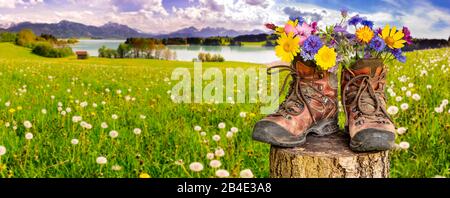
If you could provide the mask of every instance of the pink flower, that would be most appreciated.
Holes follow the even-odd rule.
[[[315,34],[317,32],[318,28],[317,26],[317,22],[312,22],[311,25],[312,29],[313,27],[312,34]]]
[[[297,32],[297,34],[300,38],[300,40],[299,45],[303,45],[304,41],[310,36],[314,29],[306,23],[305,22],[301,25],[303,26],[298,26],[297,29],[298,34]]]
[[[292,25],[288,23],[287,23],[284,28],[284,29],[287,35],[288,34],[292,32],[294,34],[292,35],[297,35],[298,33],[296,28]]]

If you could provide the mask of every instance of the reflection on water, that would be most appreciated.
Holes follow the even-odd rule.
[[[190,46],[168,46],[168,48],[176,52],[177,56],[177,60],[186,61],[190,61],[198,56],[198,52],[205,52],[215,54],[220,54],[228,61],[239,61],[244,62],[263,63],[267,63],[272,62],[278,60],[272,47],[234,46],[212,46],[192,45]],[[92,56],[98,56],[98,49],[104,45],[109,48],[116,49],[120,43],[124,42],[124,40],[79,40],[81,41],[72,47],[74,51],[82,50],[86,50]]]

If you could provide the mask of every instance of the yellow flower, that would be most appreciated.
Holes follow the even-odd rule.
[[[360,28],[356,31],[356,35],[358,39],[359,40],[365,43],[369,43],[373,37],[374,36],[374,32],[367,26],[363,26],[365,27]]]
[[[141,173],[139,176],[139,178],[150,178],[150,175],[146,173]]]
[[[284,33],[284,27],[276,27],[275,33],[280,35]]]
[[[18,106],[17,109],[19,111],[21,111],[23,109],[22,106]]]
[[[334,49],[335,48],[330,48],[324,45],[318,52],[315,56],[316,63],[324,70],[327,70],[332,67],[336,65],[336,55],[337,55]]]
[[[288,20],[287,24],[290,25],[295,28],[296,27],[298,26],[298,20],[296,19],[295,21],[289,20]]]
[[[283,33],[279,39],[277,40],[278,46],[275,47],[276,55],[281,58],[281,60],[285,62],[290,63],[294,58],[300,51],[299,44],[300,38],[298,37],[294,37],[293,33],[288,33],[290,34]]]
[[[9,109],[9,111],[11,114],[15,112],[16,110],[14,108],[10,108],[12,109]]]
[[[382,33],[380,36],[385,42],[388,47],[392,49],[396,49],[404,47],[405,40],[403,40],[404,34],[403,32],[399,31],[397,31],[395,26],[391,27],[393,28],[391,30],[389,24],[387,24],[382,31]]]

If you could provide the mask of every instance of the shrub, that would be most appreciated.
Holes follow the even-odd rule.
[[[32,51],[35,54],[46,57],[54,58],[58,58],[65,57],[69,56],[73,54],[71,47],[55,48],[49,43],[45,42],[40,42],[42,43],[35,44],[35,45]]]
[[[218,54],[214,54],[212,55],[209,53],[201,53],[201,51],[198,55],[198,60],[202,61],[203,62],[224,62],[225,60],[222,55]]]
[[[17,38],[17,34],[15,33],[7,32],[4,32],[0,33],[0,42],[15,42]]]

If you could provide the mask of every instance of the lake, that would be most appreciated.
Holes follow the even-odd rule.
[[[220,54],[224,57],[226,61],[236,61],[258,63],[268,63],[279,60],[276,56],[273,47],[244,46],[209,46],[194,45],[190,46],[166,46],[171,50],[176,52],[177,56],[177,60],[186,61],[191,61],[192,59],[197,57],[199,52],[207,52],[213,54]],[[88,52],[90,56],[98,56],[98,49],[104,45],[109,48],[116,49],[120,43],[124,43],[124,40],[79,40],[79,43],[72,46],[73,51],[83,50]]]

